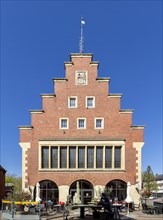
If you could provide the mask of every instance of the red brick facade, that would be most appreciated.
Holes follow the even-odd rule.
[[[6,171],[0,164],[0,209],[1,207],[1,202],[2,200],[5,196],[5,175]]]
[[[70,186],[74,181],[81,180],[87,180],[94,186],[106,186],[108,182],[118,179],[126,182],[130,181],[131,185],[135,185],[138,181],[141,184],[140,174],[141,170],[141,150],[144,140],[144,126],[132,126],[132,110],[121,110],[121,94],[111,94],[109,88],[110,78],[98,78],[98,62],[92,61],[93,57],[92,54],[71,54],[71,61],[65,63],[65,67],[66,75],[64,79],[54,79],[54,94],[42,94],[42,110],[31,110],[31,126],[20,126],[20,142],[23,152],[23,175],[24,187],[35,186],[37,182],[44,180],[50,180],[56,183],[57,186]],[[91,170],[87,169],[83,171],[77,170],[45,170],[40,168],[41,154],[39,148],[41,143],[45,142],[45,144],[54,141],[65,141],[69,142],[74,141],[85,142],[90,141],[98,143],[113,142],[119,141],[124,143],[124,147],[122,156],[123,164],[122,169],[98,170],[95,169]],[[83,70],[87,71],[86,79],[86,83],[82,84],[77,84],[76,71]],[[68,97],[77,97],[77,108],[68,108]],[[77,118],[86,118],[86,129],[77,129]],[[69,129],[60,129],[60,118],[68,118]],[[90,97],[94,97],[95,106],[92,108],[86,108],[86,97]],[[99,129],[95,128],[95,118],[103,118],[104,127]]]

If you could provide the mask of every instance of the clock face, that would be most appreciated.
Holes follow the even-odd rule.
[[[87,85],[87,71],[85,70],[77,70],[75,76],[76,74],[76,81],[75,79],[76,85]]]

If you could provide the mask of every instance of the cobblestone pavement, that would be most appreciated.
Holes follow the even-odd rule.
[[[155,215],[147,214],[142,213],[142,211],[135,211],[128,214],[124,213],[121,214],[121,220],[163,220],[163,214],[159,215],[153,214]],[[74,210],[76,211],[71,211],[70,214],[67,219],[70,220],[92,220],[94,219],[91,212],[86,212],[86,215],[84,219],[81,219],[79,216],[80,214],[78,210]],[[63,220],[63,216],[60,214],[54,216],[54,215],[46,217],[42,217],[41,220]],[[1,218],[1,210],[0,213],[0,220],[7,220]],[[101,217],[99,220],[103,220]],[[31,220],[33,219],[28,219]],[[21,220],[21,218],[19,219]]]
[[[163,214],[159,215],[153,214],[155,215],[147,214],[142,213],[142,211],[135,211],[133,212],[132,212],[128,214],[124,213],[119,216],[121,216],[121,220],[163,220]],[[80,215],[79,211],[74,211],[76,212],[71,212],[69,216],[68,215],[68,220],[92,220],[94,219],[91,213],[86,213],[85,218],[83,219],[78,216]],[[52,216],[47,218],[43,218],[40,220],[63,220],[63,216],[59,215],[55,215],[57,216]],[[99,220],[103,220],[101,217]]]

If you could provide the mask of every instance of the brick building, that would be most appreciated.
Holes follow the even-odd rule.
[[[5,175],[6,171],[0,164],[0,210],[1,208],[2,199],[5,197]]]
[[[20,132],[20,145],[22,149],[22,168],[23,190],[29,189],[35,199],[35,186],[38,181],[40,184],[41,199],[45,200],[54,199],[65,201],[68,194],[73,196],[76,191],[77,182],[79,183],[81,200],[84,204],[94,197],[98,197],[101,191],[107,186],[111,192],[111,197],[118,197],[118,199],[125,199],[127,183],[129,180],[131,184],[131,193],[133,200],[138,199],[138,194],[136,188],[141,188],[141,150],[144,143],[144,126],[136,126],[132,125],[132,116],[133,110],[127,109],[128,110],[121,109],[121,100],[122,94],[111,94],[109,88],[110,78],[98,78],[98,71],[99,62],[93,61],[93,54],[70,54],[70,62],[64,62],[66,74],[65,78],[54,78],[54,94],[42,94],[42,110],[30,110],[31,116],[31,126],[19,126]]]

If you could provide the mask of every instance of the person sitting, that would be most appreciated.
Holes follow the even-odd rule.
[[[114,215],[112,211],[110,202],[108,196],[104,193],[103,192],[100,200],[100,203],[104,209],[104,212],[107,212],[106,218],[105,219],[109,220],[113,218],[113,214]]]

